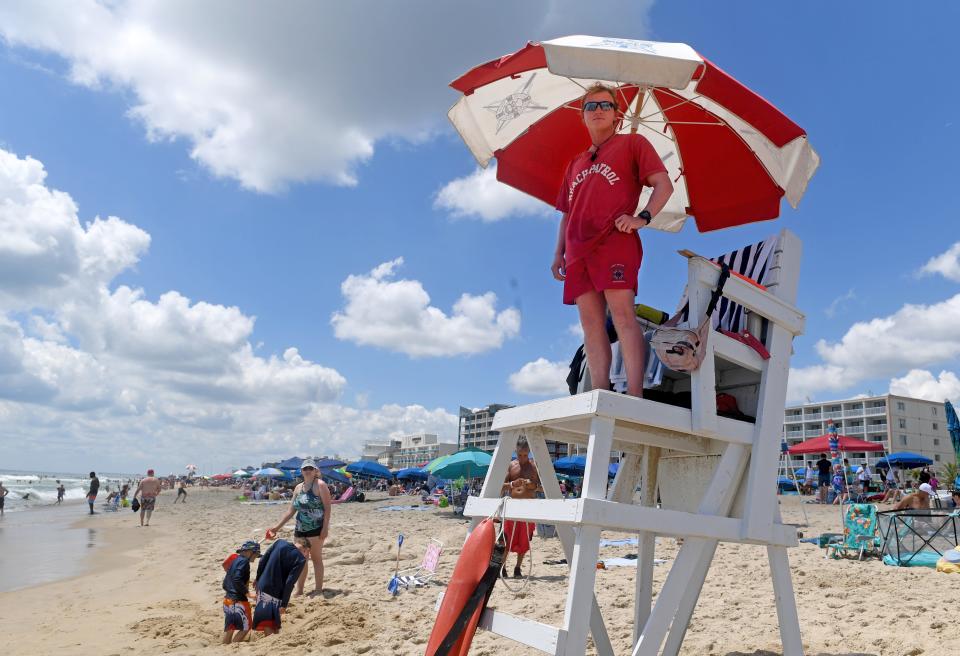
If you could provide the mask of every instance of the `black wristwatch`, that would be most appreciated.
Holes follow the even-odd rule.
[[[647,226],[652,222],[652,217],[649,211],[644,210],[637,214],[635,218],[641,218],[646,220]]]

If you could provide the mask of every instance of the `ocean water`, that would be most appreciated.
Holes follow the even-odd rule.
[[[14,512],[33,509],[56,504],[58,480],[65,486],[66,492],[64,503],[84,500],[90,477],[73,473],[54,473],[8,470],[0,470],[0,481],[10,492],[6,497],[4,512]],[[116,489],[125,481],[133,478],[122,474],[97,474],[100,481],[99,501],[107,497],[107,488]]]
[[[101,485],[95,509],[97,513],[88,527],[78,528],[73,526],[78,520],[90,517],[84,500],[89,478],[78,474],[0,470],[0,481],[10,492],[6,498],[4,515],[0,520],[0,592],[21,589],[81,574],[92,551],[103,544],[103,532],[96,527],[100,520],[114,514],[104,512],[103,502],[107,496],[107,487],[114,489],[129,477],[118,474],[99,475]],[[56,505],[56,487],[58,478],[67,490],[65,500],[61,505]]]

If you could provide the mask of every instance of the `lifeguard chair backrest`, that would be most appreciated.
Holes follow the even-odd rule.
[[[663,508],[691,512],[696,512],[721,456],[717,455],[664,457],[660,460],[658,470],[658,483]],[[791,304],[796,300],[802,244],[794,234],[787,230],[783,231],[750,249],[756,254],[761,244],[768,250],[760,282],[770,293]],[[737,399],[740,410],[752,416],[756,411],[760,387],[759,383],[743,385],[739,387],[725,387],[722,377],[718,376],[719,391],[730,394]],[[759,338],[765,335],[764,324],[766,320],[754,313],[744,312],[747,330]],[[744,483],[738,491],[729,516],[742,519],[746,498]],[[735,262],[748,249],[744,248],[722,257],[729,257]],[[728,317],[733,315],[728,307]]]

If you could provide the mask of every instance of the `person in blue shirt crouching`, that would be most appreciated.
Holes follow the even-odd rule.
[[[231,560],[226,572],[222,586],[225,592],[223,603],[224,621],[224,628],[222,640],[223,644],[243,641],[251,630],[252,624],[251,608],[248,599],[250,572],[250,562],[260,556],[260,544],[255,541],[246,541],[237,550],[237,556]]]
[[[277,633],[281,627],[281,617],[284,613],[295,585],[307,561],[310,551],[309,541],[304,538],[295,538],[294,545],[281,539],[273,543],[263,556],[258,566],[255,586],[257,591],[256,603],[253,614],[253,629],[262,632],[266,635]]]

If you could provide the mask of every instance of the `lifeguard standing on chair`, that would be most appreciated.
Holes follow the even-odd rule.
[[[593,389],[608,389],[611,349],[606,330],[606,312],[609,308],[620,342],[627,374],[629,394],[642,398],[645,357],[643,337],[635,316],[634,301],[637,290],[637,278],[642,258],[642,247],[637,233],[661,211],[673,192],[673,186],[662,161],[650,142],[638,134],[617,134],[621,118],[618,111],[617,92],[611,87],[598,83],[587,89],[582,101],[582,117],[593,145],[568,163],[555,207],[563,213],[552,270],[555,279],[564,281],[563,303],[577,305],[584,334],[584,342]],[[652,186],[652,194],[644,209],[634,216],[643,186]]]

